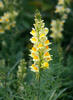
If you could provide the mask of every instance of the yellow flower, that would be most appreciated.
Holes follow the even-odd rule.
[[[43,65],[47,67],[48,67],[48,62],[44,62],[44,64]]]
[[[38,46],[38,48],[42,48],[43,47],[42,43],[39,43]]]
[[[36,67],[33,67],[33,71],[34,70],[37,72],[39,72],[38,67],[34,66]]]
[[[50,55],[48,58],[46,58],[47,61],[51,61],[52,59]]]
[[[36,37],[33,37],[30,39],[32,43],[36,43],[37,41]]]
[[[34,55],[33,58],[34,61],[38,61],[39,59],[40,58],[36,55]]]
[[[49,49],[48,45],[47,47],[46,45],[46,49]]]
[[[3,22],[3,20],[4,19],[0,18],[0,22]]]
[[[44,55],[44,57],[46,57],[50,56],[50,53],[48,52],[47,51]]]
[[[6,22],[10,22],[9,21],[8,17],[7,19],[5,19]]]
[[[31,53],[31,56],[34,57],[35,55],[35,53]]]
[[[29,33],[32,34],[34,37],[36,33],[36,32],[34,28],[33,28],[31,32]]]
[[[32,51],[35,52],[38,50],[34,47],[32,47]]]
[[[49,40],[47,40],[46,39],[45,44],[48,44],[49,42]]]
[[[45,35],[43,32],[41,35],[40,33],[40,38],[44,37]]]
[[[49,40],[47,40],[44,42],[45,46],[46,46],[50,44],[51,44]]]
[[[31,67],[30,65],[31,71],[35,72],[39,72],[39,69],[36,65],[35,67],[35,63],[34,65],[33,63]]]
[[[48,62],[45,62],[43,63],[41,68],[45,68],[43,69],[49,68],[49,66]]]

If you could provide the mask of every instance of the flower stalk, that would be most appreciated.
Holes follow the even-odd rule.
[[[31,67],[30,65],[31,71],[38,73],[43,70],[49,68],[49,61],[52,60],[51,56],[49,52],[51,50],[49,46],[47,46],[51,44],[49,40],[48,40],[46,35],[48,34],[48,28],[45,27],[45,24],[41,18],[41,16],[39,12],[37,12],[35,16],[35,21],[34,28],[32,28],[32,31],[30,33],[32,36],[30,40],[33,44],[33,46],[31,50],[30,49],[31,54],[30,55],[33,59],[34,65],[33,63]]]
[[[43,21],[39,12],[38,10],[35,15],[35,21],[34,28],[32,28],[32,31],[30,33],[32,36],[30,40],[33,44],[33,46],[31,50],[30,49],[31,54],[30,55],[33,59],[33,64],[30,66],[31,70],[32,71],[36,73],[36,77],[38,81],[38,96],[37,100],[41,99],[40,98],[40,82],[41,76],[40,75],[43,69],[44,70],[49,68],[49,61],[52,60],[51,56],[49,52],[51,50],[49,46],[51,44],[47,37],[48,31],[49,31],[48,28],[45,27],[45,23]]]

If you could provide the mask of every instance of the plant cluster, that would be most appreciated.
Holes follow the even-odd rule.
[[[16,23],[15,19],[18,14],[14,9],[13,9],[9,11],[8,8],[6,11],[6,6],[10,6],[7,4],[10,4],[5,2],[7,1],[3,1],[1,0],[0,3],[0,9],[1,7],[0,16],[0,34],[2,34],[6,31],[4,30],[10,30],[11,27],[15,27]]]

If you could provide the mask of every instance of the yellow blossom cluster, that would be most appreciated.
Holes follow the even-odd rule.
[[[35,72],[39,72],[40,70],[49,68],[49,61],[52,60],[51,56],[49,52],[51,49],[49,47],[50,43],[51,44],[49,40],[48,40],[46,35],[48,34],[48,28],[46,28],[44,23],[42,19],[41,20],[41,16],[39,12],[35,15],[35,21],[34,28],[31,29],[33,30],[29,33],[33,36],[32,37],[30,40],[33,44],[33,46],[31,50],[30,49],[31,53],[30,56],[33,58],[34,64],[33,63],[31,67],[30,65],[31,71]]]
[[[64,21],[60,21],[59,19],[55,20],[52,20],[51,25],[51,30],[52,32],[50,36],[51,37],[54,39],[58,39],[57,38],[61,39],[62,38],[62,34]]]
[[[0,34],[4,33],[6,29],[7,30],[10,30],[10,28],[15,26],[16,23],[15,18],[18,14],[17,12],[13,10],[14,11],[9,12],[11,11],[7,11],[6,13],[6,11],[2,14],[4,15],[0,15]],[[4,6],[2,1],[0,1],[0,8],[1,6],[2,4]],[[2,12],[3,12],[3,11],[2,10]]]
[[[58,13],[64,17],[65,20],[67,17],[67,15],[70,11],[70,9],[66,7],[65,2],[65,0],[58,0],[58,5],[56,7],[55,13]]]
[[[60,19],[52,20],[51,25],[51,30],[52,32],[50,36],[51,37],[55,40],[61,39],[63,37],[62,33],[64,24],[66,19],[67,19],[68,14],[70,11],[70,9],[66,7],[65,2],[65,0],[58,0],[58,5],[56,7],[55,13],[58,13],[59,14],[61,18]]]

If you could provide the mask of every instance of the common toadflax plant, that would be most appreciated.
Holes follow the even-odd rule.
[[[41,16],[39,12],[37,12],[35,16],[35,21],[34,28],[31,29],[33,30],[29,33],[32,35],[32,38],[30,39],[33,44],[33,46],[31,50],[30,49],[31,53],[30,55],[33,59],[33,63],[34,62],[31,66],[30,65],[31,71],[36,72],[40,72],[41,70],[49,68],[49,61],[52,60],[51,56],[49,52],[51,49],[49,47],[50,43],[51,44],[46,35],[48,34],[48,28],[45,27],[45,24],[41,18]]]
[[[62,34],[64,24],[68,16],[68,14],[70,11],[70,9],[66,6],[65,1],[66,0],[58,0],[58,3],[56,7],[55,13],[61,15],[59,16],[60,18],[55,20],[53,19],[51,23],[51,30],[52,32],[50,36],[51,37],[55,40],[57,40],[62,39],[63,35]]]
[[[62,38],[62,34],[64,21],[61,21],[58,19],[54,20],[52,20],[51,25],[51,30],[52,32],[50,36],[51,37],[54,39],[61,39]]]
[[[65,0],[58,0],[58,3],[56,7],[55,13],[59,13],[63,20],[66,20],[67,19],[67,15],[70,11],[70,10],[67,6]]]
[[[7,5],[6,4],[6,1],[3,2],[2,0],[0,2],[0,10],[1,8],[0,13],[0,34],[6,33],[5,32],[6,30],[10,30],[13,26],[14,28],[16,24],[15,18],[16,19],[17,14],[18,16],[18,11],[17,13],[15,9],[10,10],[10,5],[9,4],[8,2]],[[9,9],[6,9],[6,6],[8,6],[9,8]],[[12,4],[12,6],[13,6],[13,5]]]

